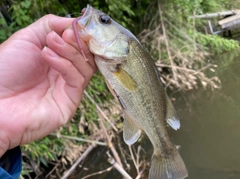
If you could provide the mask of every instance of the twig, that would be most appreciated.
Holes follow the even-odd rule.
[[[196,34],[196,30],[195,25],[196,27],[195,23],[196,25],[196,20],[197,19],[193,18],[193,29],[194,33],[195,35]],[[194,48],[194,52],[196,52],[196,36],[194,35],[193,38],[194,44],[193,42]],[[194,10],[194,17],[196,14],[196,10]]]
[[[97,145],[93,144],[89,146],[85,151],[78,159],[71,167],[64,175],[61,179],[67,179],[72,173],[82,160],[84,160],[86,157],[96,146]]]
[[[56,169],[61,162],[61,160],[62,158],[59,160],[58,161],[50,172],[48,172],[48,174],[44,177],[47,178],[51,175],[54,170],[56,170]]]
[[[85,179],[95,175],[99,175],[105,172],[110,172],[108,171],[112,170],[113,166],[112,166],[108,168],[107,169],[96,172],[88,175],[82,178],[83,179]]]
[[[118,130],[114,125],[105,114],[99,106],[89,94],[85,91],[84,92],[84,93],[88,98],[96,107],[97,109],[108,123],[112,126],[115,131],[118,132]]]
[[[164,23],[163,21],[164,21],[162,17],[161,9],[160,7],[160,3],[158,2],[159,15],[160,15],[161,22],[163,33],[164,38],[167,50],[168,56],[172,67],[173,65],[174,67],[174,64],[171,54],[169,47],[168,38],[167,40],[167,35]],[[173,76],[175,80],[177,87],[181,87],[180,86],[178,82],[178,80],[175,73],[176,73],[174,68],[173,70],[172,68],[173,72]]]
[[[129,168],[130,170],[130,166],[127,161],[126,156],[123,151],[125,150],[122,148],[120,140],[118,136],[117,137],[117,142],[120,153],[123,160],[128,170]]]
[[[121,167],[123,166],[121,162],[120,158],[115,148],[114,149],[114,145],[112,143],[110,138],[104,125],[101,119],[100,118],[98,119],[99,123],[100,126],[103,131],[104,135],[105,135],[107,140],[108,146],[112,152],[117,162]]]
[[[185,71],[192,72],[193,74],[197,74],[201,72],[202,71],[203,71],[213,65],[209,64],[198,70],[194,70],[190,69],[177,66],[171,66],[163,64],[157,63],[159,64],[155,64],[160,67],[164,67],[173,68]]]
[[[140,179],[145,169],[144,169],[142,170],[141,170],[135,179]]]
[[[142,150],[141,146],[138,146],[138,149],[136,155],[136,159],[139,169],[141,164],[140,159],[140,151]]]
[[[85,139],[77,137],[62,135],[59,136],[67,139],[69,139],[79,141],[86,142],[99,145],[103,146],[107,146],[107,144],[106,143],[97,141]],[[58,136],[57,134],[53,133],[52,133],[49,135]]]
[[[132,177],[119,165],[111,155],[107,152],[107,154],[109,158],[108,157],[108,162],[112,165],[113,165],[114,168],[120,172],[122,176],[126,179],[132,179]]]
[[[168,25],[169,25],[175,29],[176,31],[180,33],[183,38],[184,36],[184,40],[186,40],[186,39],[192,43],[199,46],[200,47],[194,40],[195,39],[191,39],[188,34],[181,30],[179,30],[179,28],[171,23],[170,21],[165,18],[164,17],[164,21],[168,23]],[[191,27],[190,25],[189,29]],[[180,38],[177,39],[180,40]]]
[[[38,173],[34,179],[38,179],[43,173],[44,172],[40,172],[39,175]],[[27,176],[30,178],[31,178],[31,176]],[[55,167],[54,166],[54,168],[55,168]],[[46,176],[46,178],[47,178],[47,177]]]
[[[134,154],[133,154],[131,146],[127,146],[129,147],[130,154],[135,167],[137,171],[137,174],[139,174],[139,168],[134,156]]]

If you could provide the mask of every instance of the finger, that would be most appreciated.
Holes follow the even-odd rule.
[[[52,32],[48,34],[47,39],[48,46],[59,55],[64,58],[69,60],[77,69],[83,76],[85,78],[86,84],[83,86],[86,87],[87,85],[87,84],[90,80],[94,72],[94,70],[90,64],[91,63],[86,62],[83,57],[81,53],[75,48],[67,43],[63,41],[63,39],[54,32]],[[90,59],[89,57],[89,62],[92,61],[93,61],[93,55]]]
[[[67,28],[69,29],[67,29],[63,32],[62,37],[64,40],[65,41],[73,46],[80,52],[82,50],[80,50],[76,40],[76,38],[74,34],[73,29]],[[89,61],[88,61],[91,66],[94,70],[95,73],[97,71],[97,67],[94,60],[94,57],[91,51],[90,52],[88,45],[87,47],[87,43],[80,39],[82,43],[83,49],[84,52],[86,56]]]
[[[18,32],[16,33],[20,33],[22,34],[22,38],[28,41],[32,42],[37,45],[40,49],[43,49],[46,44],[46,37],[51,31],[55,31],[57,34],[61,35],[65,29],[69,28],[71,26],[74,19],[72,18],[66,18],[53,15],[49,14],[44,16],[38,20],[27,27],[23,30],[21,30]]]
[[[68,60],[64,58],[63,58],[57,54],[49,48],[45,47],[42,51],[42,56],[44,60],[48,63],[48,65],[61,74],[62,78],[63,78],[67,85],[65,86],[67,95],[68,95],[71,100],[77,105],[79,104],[84,87],[86,84],[85,79],[79,72],[73,64]]]
[[[55,16],[54,18],[50,18],[49,23],[49,27],[50,27],[52,31],[54,31],[59,35],[61,36],[65,29],[70,28],[68,27],[72,26],[72,21],[73,23],[74,18],[68,18]],[[48,18],[47,16],[46,18]]]

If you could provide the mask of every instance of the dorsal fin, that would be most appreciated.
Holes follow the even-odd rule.
[[[171,101],[167,95],[166,91],[165,93],[166,93],[167,112],[166,117],[166,121],[174,130],[178,130],[180,127],[180,121],[177,115],[174,107]],[[160,78],[160,74],[155,64],[153,64],[154,69],[156,74],[158,78],[158,80],[161,86],[164,88],[163,84]]]

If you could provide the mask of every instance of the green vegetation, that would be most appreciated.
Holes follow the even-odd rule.
[[[213,35],[206,34],[207,21],[189,18],[194,15],[229,10],[235,8],[240,2],[232,0],[199,0],[195,1],[191,0],[163,0],[160,2],[157,0],[121,0],[102,1],[98,0],[71,0],[67,1],[57,0],[2,0],[0,4],[1,9],[0,14],[0,42],[4,41],[16,31],[28,25],[48,13],[64,16],[70,14],[75,17],[80,15],[80,10],[88,4],[107,13],[117,21],[126,27],[135,34],[139,34],[138,37],[150,52],[155,59],[161,73],[163,81],[168,88],[178,88],[182,90],[190,90],[196,88],[201,84],[204,87],[218,88],[219,82],[217,77],[207,75],[209,71],[214,71],[214,64],[210,63],[211,55],[215,53],[221,53],[225,51],[230,51],[239,48],[238,42]],[[76,141],[61,137],[55,137],[62,135],[85,138],[89,138],[96,130],[98,116],[96,106],[90,102],[88,98],[84,96],[78,111],[72,120],[65,126],[54,133],[57,135],[50,135],[40,140],[31,143],[22,147],[24,157],[29,161],[33,161],[39,166],[46,166],[51,162],[57,162],[61,156],[62,161],[72,161],[76,159],[78,152],[84,150],[83,142]],[[100,105],[103,109],[111,113],[108,103],[113,99],[107,88],[101,75],[95,74],[87,89],[88,94],[93,97],[96,103]],[[28,161],[24,165],[24,175],[35,168]],[[115,122],[120,121],[119,116],[113,115],[112,118]],[[36,175],[41,172],[34,171]],[[43,171],[43,167],[38,168]]]
[[[232,1],[221,1],[221,2],[213,0],[209,1],[205,0],[199,1],[192,1],[178,0],[170,1],[164,0],[162,1],[155,1],[150,4],[143,19],[144,29],[140,34],[139,37],[142,42],[150,51],[160,69],[163,81],[167,87],[172,89],[176,88],[183,90],[190,90],[198,88],[200,86],[207,88],[215,89],[219,87],[219,80],[213,73],[209,76],[205,75],[210,71],[214,71],[215,65],[211,63],[211,55],[218,53],[223,53],[227,51],[231,51],[239,48],[239,44],[236,40],[231,40],[215,35],[206,34],[208,27],[208,21],[203,19],[198,19],[192,18],[193,15],[225,11],[231,9],[237,4]]]

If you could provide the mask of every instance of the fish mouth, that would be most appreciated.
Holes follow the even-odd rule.
[[[78,19],[78,24],[80,27],[81,28],[87,27],[86,26],[88,23],[93,11],[93,7],[88,4],[87,7],[88,8],[83,8],[81,12],[83,13],[83,14],[79,20]]]

